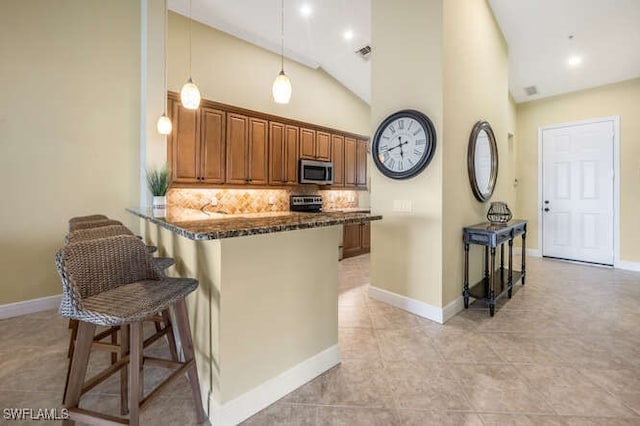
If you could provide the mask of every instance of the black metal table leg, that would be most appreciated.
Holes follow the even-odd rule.
[[[521,265],[522,281],[522,285],[525,285],[526,271],[526,233],[527,235],[526,223],[524,227],[524,232],[522,235],[522,254]]]
[[[500,290],[502,291],[505,282],[504,277],[504,256],[505,252],[504,248],[504,244],[500,244]]]
[[[496,248],[491,246],[491,255],[489,275],[488,277],[489,283],[489,304],[490,316],[494,317],[495,309],[495,260]]]
[[[464,308],[468,310],[469,304],[469,244],[465,242],[464,247],[464,277],[463,292]]]
[[[508,252],[508,270],[509,268],[508,277],[508,297],[510,298],[512,297],[513,277],[513,258],[512,260],[513,252],[513,238],[510,238],[508,242],[509,247]]]

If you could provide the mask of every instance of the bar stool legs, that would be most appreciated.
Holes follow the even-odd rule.
[[[121,368],[121,404],[122,414],[126,414],[128,408],[129,420],[79,408],[90,354],[96,329],[96,325],[82,321],[78,322],[78,333],[71,364],[68,386],[63,405],[69,409],[70,419],[63,421],[63,425],[72,425],[77,421],[105,424],[126,424],[138,426],[141,410],[148,401],[155,397],[160,389],[179,375],[186,374],[193,395],[198,423],[204,422],[207,418],[203,407],[192,339],[185,300],[181,299],[173,305],[175,317],[175,326],[181,341],[184,358],[183,362],[145,358],[144,353],[143,321],[135,322],[122,326],[120,331],[121,339],[118,359],[120,363],[128,363],[128,371]],[[163,365],[173,369],[173,373],[145,397],[143,393],[143,366],[147,361],[153,365]]]

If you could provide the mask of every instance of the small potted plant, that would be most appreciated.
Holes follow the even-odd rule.
[[[170,172],[166,166],[161,167],[163,168],[151,170],[147,170],[146,175],[147,184],[153,196],[152,208],[154,217],[166,217],[166,194],[171,183]]]

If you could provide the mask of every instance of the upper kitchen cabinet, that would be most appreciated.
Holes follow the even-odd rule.
[[[351,187],[366,188],[367,182],[367,141],[347,136],[345,140],[344,169],[345,187]]]
[[[269,123],[269,147],[268,180],[270,185],[297,185],[298,144],[299,136],[299,129],[296,127],[273,121]]]
[[[367,147],[368,143],[367,140],[358,140],[356,147],[356,186],[366,188],[367,184]]]
[[[300,127],[299,131],[300,133],[300,158],[323,161],[331,161],[331,142],[329,133],[318,130],[318,131],[308,128]]]
[[[267,184],[268,156],[267,150],[268,132],[268,122],[264,120],[234,113],[227,113],[226,152],[226,184],[244,184],[263,185]]]
[[[168,137],[168,162],[172,171],[173,183],[224,183],[225,111],[209,108],[201,108],[195,111],[183,108],[178,100],[169,99],[169,109],[173,126],[173,131]]]
[[[344,165],[345,151],[345,138],[341,135],[333,134],[335,135],[331,135],[332,155],[331,160],[333,164],[333,171],[334,173],[332,186],[337,188],[344,187],[345,181],[345,169]]]

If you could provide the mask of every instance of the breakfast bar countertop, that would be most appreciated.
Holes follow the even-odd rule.
[[[241,214],[228,215],[214,212],[204,213],[198,210],[184,209],[169,209],[165,218],[154,217],[151,209],[135,208],[128,208],[127,211],[178,234],[192,240],[211,240],[296,230],[381,220],[383,216],[372,214],[365,209],[353,209],[333,210],[317,213],[312,213],[285,211]]]

